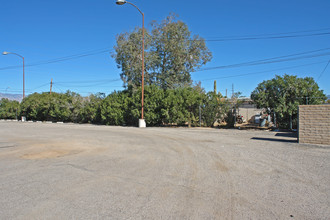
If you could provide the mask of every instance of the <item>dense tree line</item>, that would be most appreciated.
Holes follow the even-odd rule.
[[[87,97],[83,97],[76,93],[69,91],[65,93],[34,93],[25,98],[20,104],[15,101],[9,101],[6,99],[2,99],[0,105],[0,118],[12,119],[16,119],[16,108],[19,117],[25,116],[27,120],[44,121],[57,121],[81,123],[87,123],[111,125],[121,125],[136,126],[141,115],[141,88],[136,88],[131,87],[122,91],[116,91],[108,95],[106,98],[104,94],[94,94]],[[201,116],[204,126],[212,126],[218,120],[222,120],[228,110],[227,101],[219,94],[212,92],[206,93],[200,86],[190,87],[179,87],[175,89],[169,89],[165,90],[155,85],[145,86],[144,99],[145,119],[148,126],[174,125],[183,126],[181,125],[195,126],[199,125],[199,114],[201,111]]]
[[[25,115],[27,120],[44,121],[58,121],[80,123],[90,123],[95,124],[136,126],[141,115],[141,88],[130,86],[126,89],[121,91],[116,91],[106,96],[103,93],[93,94],[87,97],[83,97],[76,93],[69,91],[65,93],[35,93],[26,97],[21,103],[4,99],[0,100],[0,119],[15,119]],[[176,125],[181,126],[199,126],[199,118],[201,116],[202,126],[212,127],[215,122],[225,120],[229,126],[233,126],[234,122],[234,118],[232,109],[234,101],[238,107],[240,102],[236,99],[240,94],[234,94],[231,103],[219,93],[213,92],[205,92],[203,88],[199,85],[178,87],[173,89],[164,89],[156,85],[146,85],[145,90],[144,106],[145,112],[145,119],[148,126]],[[277,75],[274,79],[265,81],[259,84],[256,89],[252,92],[251,97],[258,108],[270,109],[271,116],[276,115],[277,123],[282,128],[295,128],[297,121],[297,115],[298,105],[309,104],[321,104],[325,102],[326,97],[315,81],[311,77],[299,78],[295,76],[284,75],[283,77]]]

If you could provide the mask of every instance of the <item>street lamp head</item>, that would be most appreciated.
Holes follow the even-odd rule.
[[[1,54],[6,55],[10,53],[5,51]]]
[[[117,0],[116,3],[118,5],[122,5],[126,3],[126,1],[124,0]]]

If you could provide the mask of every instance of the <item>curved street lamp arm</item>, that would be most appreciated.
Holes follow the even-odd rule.
[[[25,97],[25,62],[24,57],[18,54],[13,52],[9,52],[5,51],[4,53],[3,51],[3,55],[5,55],[12,54],[17,56],[21,58],[22,58],[23,64],[23,101]]]
[[[137,6],[130,2],[126,1],[125,2],[133,6],[143,15],[145,14],[137,7]]]
[[[24,57],[16,53],[12,52],[6,52],[6,56],[7,54],[11,54],[21,57],[23,60],[24,58]]]

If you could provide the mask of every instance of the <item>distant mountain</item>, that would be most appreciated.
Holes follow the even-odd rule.
[[[22,98],[22,95],[20,94],[12,94],[4,93],[0,93],[0,99],[5,98],[9,99],[10,100],[15,100],[21,102]]]

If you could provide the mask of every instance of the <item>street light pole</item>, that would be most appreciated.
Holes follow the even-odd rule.
[[[144,44],[145,38],[144,21],[144,14],[137,6],[130,2],[123,0],[117,0],[116,3],[118,5],[122,5],[126,3],[127,3],[133,6],[141,13],[142,17],[142,79],[141,84],[142,82],[141,88],[142,86],[141,103],[141,119],[139,119],[139,127],[146,127],[146,124],[144,118]]]
[[[21,59],[22,57],[23,63],[23,100],[25,97],[25,62],[24,57],[16,53],[4,51],[2,54],[5,55],[12,54],[20,57]]]

